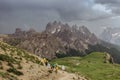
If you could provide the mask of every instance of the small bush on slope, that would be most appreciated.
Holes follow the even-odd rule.
[[[19,71],[14,68],[9,68],[7,71],[16,75],[19,75],[17,76],[23,75],[23,73]]]

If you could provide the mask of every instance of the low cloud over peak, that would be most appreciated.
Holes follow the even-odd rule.
[[[7,27],[11,27],[10,32],[12,32],[15,27],[20,27],[24,28],[24,24],[30,26],[28,27],[32,27],[34,26],[37,30],[41,30],[44,29],[45,23],[46,25],[49,21],[60,20],[66,22],[86,22],[85,24],[86,26],[89,22],[91,25],[96,22],[93,21],[99,21],[104,19],[108,19],[115,16],[118,16],[120,10],[117,9],[119,5],[115,5],[115,4],[119,4],[119,0],[0,0],[0,28],[4,29],[0,31],[2,33],[3,31],[8,32],[10,31],[6,30]],[[94,24],[93,26],[95,26]]]

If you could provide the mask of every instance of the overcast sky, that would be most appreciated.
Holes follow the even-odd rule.
[[[52,21],[51,22],[55,20],[69,23],[70,25],[75,24],[76,24],[79,26],[84,25],[88,27],[92,32],[99,34],[104,28],[105,27],[120,27],[120,0],[0,0],[0,33],[13,33],[15,29],[15,28],[19,27],[23,29],[35,28],[37,31],[41,31],[45,29],[46,24],[50,21]]]

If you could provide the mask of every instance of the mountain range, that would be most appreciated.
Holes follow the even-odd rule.
[[[51,60],[51,59],[59,57],[74,56],[84,56],[94,51],[101,52],[107,52],[113,56],[115,62],[120,63],[120,58],[119,60],[120,55],[120,51],[118,49],[114,48],[115,46],[111,44],[105,42],[97,38],[95,34],[91,33],[87,28],[88,27],[83,26],[79,27],[76,25],[71,26],[66,23],[64,24],[60,22],[54,21],[55,22],[50,22],[46,25],[46,29],[42,32],[37,32],[33,29],[27,30],[29,31],[24,31],[19,28],[16,29],[15,33],[6,35],[2,35],[0,36],[3,41],[13,46],[15,46],[21,49],[27,50],[27,51],[32,53],[40,57],[46,57],[46,58]],[[107,45],[104,45],[105,44]]]

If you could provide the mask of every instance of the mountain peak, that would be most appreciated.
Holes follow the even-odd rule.
[[[59,21],[60,22],[54,21],[53,23],[49,22],[46,27],[46,30],[45,31],[52,34],[57,33],[62,30],[67,29],[69,29],[70,28],[68,24],[66,23],[67,24],[63,24]]]
[[[53,23],[49,22],[46,27],[46,30],[45,31],[52,34],[55,34],[61,31],[61,32],[65,30],[67,30],[73,32],[77,32],[75,31],[79,32],[78,31],[84,34],[85,32],[88,36],[91,32],[86,28],[88,27],[83,26],[79,27],[75,24],[76,25],[70,26],[70,25],[66,23],[64,24],[60,22],[54,21]]]
[[[120,28],[108,28],[104,29],[104,30],[100,36],[101,39],[108,42],[115,44],[119,45],[118,44],[120,45]]]
[[[87,49],[87,45],[85,44],[93,44],[93,45],[97,43],[97,37],[86,28],[88,27],[83,26],[79,27],[76,25],[71,26],[66,23],[67,24],[64,24],[60,22],[60,23],[56,21],[52,22],[54,23],[48,23],[48,26],[47,24],[45,32],[52,34],[57,37],[65,43],[63,44],[70,44],[71,47],[74,48],[78,49],[78,47],[80,51],[81,50]]]

